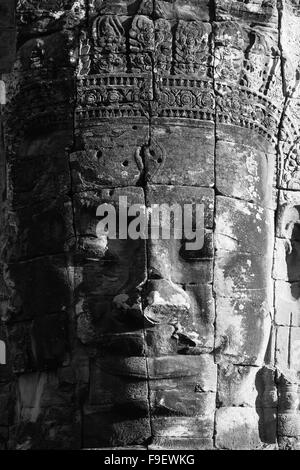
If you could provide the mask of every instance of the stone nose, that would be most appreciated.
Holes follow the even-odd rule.
[[[186,292],[182,288],[182,287],[175,284],[172,281],[164,279],[158,279],[154,280],[149,280],[144,297],[144,316],[147,321],[154,325],[161,324],[177,324],[179,320],[184,314],[188,315],[190,310],[190,299]]]
[[[147,250],[148,254],[148,279],[153,280],[161,280],[159,279],[172,280],[172,273],[178,265],[179,261],[179,254],[181,243],[181,241],[172,239],[168,240],[158,239],[160,240],[150,239],[148,242]]]

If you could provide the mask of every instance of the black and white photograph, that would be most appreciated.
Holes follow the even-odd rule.
[[[110,466],[199,465],[199,457],[215,451],[300,451],[300,0],[0,0],[0,451],[56,451],[97,451],[98,463]]]

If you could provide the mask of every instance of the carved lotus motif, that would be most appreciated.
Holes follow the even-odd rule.
[[[175,66],[175,71],[179,72],[194,73],[197,71],[205,74],[209,58],[209,53],[208,42],[210,31],[210,26],[198,23],[197,21],[191,22],[179,21],[178,27],[176,33]]]
[[[201,107],[201,106],[212,109],[214,106],[214,98],[212,93],[205,93],[202,95],[198,95],[197,100],[197,105]]]
[[[179,102],[182,106],[190,108],[190,107],[194,107],[196,102],[196,99],[193,93],[192,92],[187,90],[182,92],[181,93],[178,100]]]
[[[165,20],[160,19],[155,22],[155,55],[156,69],[159,71],[170,71],[171,64],[172,60],[172,39],[171,26],[169,22]]]
[[[97,95],[94,93],[89,93],[86,97],[86,102],[88,105],[92,105],[96,103],[97,101]]]
[[[138,16],[134,19],[130,33],[130,39],[131,49],[133,52],[142,51],[153,51],[155,42],[154,37],[154,26],[153,22],[149,18],[142,16]]]
[[[133,70],[148,71],[152,70],[152,64],[151,57],[147,54],[137,54],[131,57],[131,65]]]
[[[126,51],[125,42],[125,33],[122,25],[118,17],[110,16],[103,17],[97,18],[93,26],[93,34],[95,46],[100,48],[100,51],[104,53],[118,53]]]
[[[159,93],[159,100],[162,106],[167,106],[165,105],[171,104],[170,101],[170,94],[166,91],[164,91]],[[175,100],[174,98],[173,102],[173,104]]]
[[[247,101],[244,101],[239,103],[239,111],[244,118],[249,117],[249,116],[255,119],[255,118],[259,120],[264,118],[264,114],[262,110],[258,108],[259,109],[253,109],[253,105],[251,102]],[[236,109],[238,109],[237,106],[238,106],[236,103]]]
[[[231,108],[233,112],[240,112],[241,108],[244,107],[244,111],[246,109],[245,106],[245,104],[241,104],[240,96],[234,93],[231,99]]]
[[[147,49],[152,49],[153,43],[153,29],[149,27],[146,27],[136,36],[137,40]]]
[[[118,91],[114,90],[113,90],[109,92],[108,93],[108,101],[111,103],[116,103],[120,101],[120,95]]]
[[[94,61],[94,66],[95,72],[99,73],[104,72],[115,72],[123,70],[126,62],[125,57],[119,54],[111,54],[105,55],[95,54]]]
[[[272,132],[276,129],[276,122],[274,118],[269,114],[266,114],[263,121],[263,124],[265,128]]]

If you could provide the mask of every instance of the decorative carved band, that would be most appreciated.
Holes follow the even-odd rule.
[[[109,75],[92,75],[78,80],[78,99],[76,111],[77,120],[81,122],[101,118],[135,117],[140,116],[185,119],[194,119],[206,121],[215,121],[252,129],[273,143],[277,143],[277,131],[281,119],[282,109],[274,104],[263,94],[254,92],[245,87],[236,87],[223,83],[218,82],[214,84],[212,80],[206,79],[194,79],[187,76],[154,76],[155,83],[153,87],[150,75],[111,74]]]

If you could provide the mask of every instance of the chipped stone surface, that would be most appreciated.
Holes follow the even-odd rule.
[[[213,186],[214,182],[214,130],[213,123],[204,125],[202,128],[198,125],[195,127],[188,127],[180,125],[172,125],[167,123],[157,124],[153,124],[152,134],[157,146],[156,155],[153,155],[153,160],[156,156],[158,166],[154,161],[150,160],[149,170],[151,182],[157,184],[161,184],[201,186]],[[184,148],[180,146],[182,141],[186,142]],[[163,160],[159,163],[160,157]]]
[[[251,291],[263,294],[265,292],[267,299],[271,301],[272,294],[271,271],[271,261],[265,257],[260,255],[244,253],[232,253],[226,251],[220,252],[215,262],[215,279],[214,288],[218,296],[223,297],[236,298],[240,300],[247,299],[248,291]]]
[[[147,124],[136,123],[129,124],[125,120],[123,125],[112,126],[104,123],[93,131],[81,132],[78,138],[81,148],[70,155],[71,166],[74,184],[74,191],[83,191],[95,189],[102,187],[109,187],[128,186],[137,184],[141,176],[141,168],[137,156],[137,146],[142,147],[148,140],[148,128]]]

